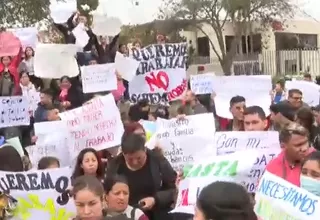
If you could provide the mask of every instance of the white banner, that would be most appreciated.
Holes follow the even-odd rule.
[[[215,75],[211,73],[207,73],[205,74],[191,75],[190,78],[190,83],[191,91],[196,94],[212,94],[214,90],[213,85],[214,77]]]
[[[278,219],[307,220],[313,220],[320,219],[320,197],[308,192],[307,191],[292,184],[279,177],[276,176],[266,171],[265,173],[259,182],[258,188],[256,192],[255,199],[256,200],[255,209],[256,214],[263,219]]]
[[[269,107],[270,107],[271,99],[269,93],[272,88],[271,76],[262,76],[257,77],[253,76],[215,76],[213,82],[213,86],[216,97],[214,98],[217,115],[223,118],[228,118],[232,119],[233,117],[230,111],[230,101],[232,97],[237,96],[243,96],[246,100],[246,106],[250,106],[255,105],[260,106],[265,112],[267,116],[270,112]]]
[[[0,103],[1,103],[0,107],[1,117],[0,124],[0,128],[6,127],[10,127],[24,125],[29,125],[30,123],[30,118],[27,98],[24,96],[12,96],[8,97],[0,97]]]
[[[82,67],[81,74],[83,88],[83,92],[86,93],[91,93],[116,90],[117,88],[117,79],[115,71],[115,67],[113,63],[111,64],[101,64],[85,66]]]
[[[37,171],[19,172],[0,172],[0,180],[1,178],[0,189],[3,192],[10,192],[11,196],[18,200],[18,206],[15,212],[14,220],[25,219],[70,219],[75,216],[76,213],[74,203],[72,198],[68,198],[63,202],[61,198],[61,194],[71,187],[71,182],[70,180],[71,172],[70,168],[62,168],[58,169],[54,169]]]
[[[114,96],[110,94],[108,95],[99,97],[92,99],[91,103],[83,106],[60,114],[60,116],[63,121],[67,121],[67,125],[70,136],[68,139],[69,152],[72,160],[77,157],[79,152],[84,149],[90,147],[96,149],[97,151],[108,148],[120,145],[122,136],[124,130],[119,111],[115,103]]]
[[[141,49],[133,49],[132,53],[132,57],[141,63],[140,64],[136,72],[136,76],[130,83],[129,91],[131,100],[132,102],[136,102],[142,99],[148,99],[153,104],[157,104],[161,102],[166,102],[178,99],[183,95],[187,87],[186,71],[187,51],[187,45],[183,42],[178,44],[166,44],[150,45]]]
[[[34,68],[36,77],[45,78],[59,79],[63,76],[75,77],[79,74],[79,70],[77,62],[75,58],[77,52],[79,48],[73,44],[37,44],[36,51],[34,59]]]

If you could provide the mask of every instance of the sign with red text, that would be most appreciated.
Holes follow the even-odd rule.
[[[67,128],[69,132],[68,145],[71,158],[75,158],[82,149],[89,148],[93,148],[99,151],[100,150],[120,145],[122,135],[124,130],[119,111],[115,103],[113,95],[109,93],[109,95],[98,97],[91,100],[89,104],[83,106],[60,114],[61,120],[67,120]]]
[[[179,43],[177,44],[164,44],[150,45],[141,49],[133,49],[132,53],[132,57],[136,60],[140,62],[139,66],[136,72],[136,75],[130,83],[129,92],[131,101],[136,102],[143,99],[147,99],[152,104],[157,104],[161,102],[169,102],[180,98],[183,94],[187,87],[186,71],[187,51],[187,45],[184,43]]]

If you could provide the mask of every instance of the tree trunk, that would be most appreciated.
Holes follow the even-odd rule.
[[[231,59],[228,59],[228,57],[225,57],[220,63],[224,73],[224,75],[228,76],[232,75],[232,63],[233,63]]]

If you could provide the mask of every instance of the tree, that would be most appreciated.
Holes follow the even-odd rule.
[[[232,75],[231,67],[237,50],[237,46],[241,41],[242,35],[247,36],[252,33],[252,22],[259,22],[262,29],[268,28],[272,22],[277,21],[284,22],[286,18],[292,17],[294,11],[294,7],[290,2],[292,0],[163,0],[165,7],[160,9],[160,15],[162,19],[167,19],[172,18],[190,21],[192,27],[194,27],[208,37],[210,45],[217,57],[220,63],[225,75]],[[231,24],[235,33],[229,50],[227,52],[226,50],[223,31],[227,23]],[[211,39],[208,35],[209,31],[204,28],[204,24],[207,24],[215,33],[218,43],[218,49],[213,43]]]
[[[9,0],[11,1],[5,0],[1,0],[0,9],[0,18],[1,26],[6,27],[24,27],[33,26],[36,22],[42,21],[46,19],[50,19],[49,16],[50,12],[49,10],[50,0]],[[78,9],[86,15],[89,15],[89,12],[96,9],[98,5],[98,0],[78,0]],[[83,10],[80,6],[86,4],[91,8],[87,11]],[[57,0],[60,1],[65,1],[63,0]]]
[[[143,45],[147,45],[152,44],[156,42],[156,37],[159,33],[167,37],[169,42],[175,43],[180,42],[186,40],[179,33],[182,29],[187,27],[189,25],[188,21],[174,20],[154,20],[154,21],[147,23],[139,25],[132,25],[122,26],[120,38],[120,42],[126,43],[131,42],[137,39],[141,41]]]

